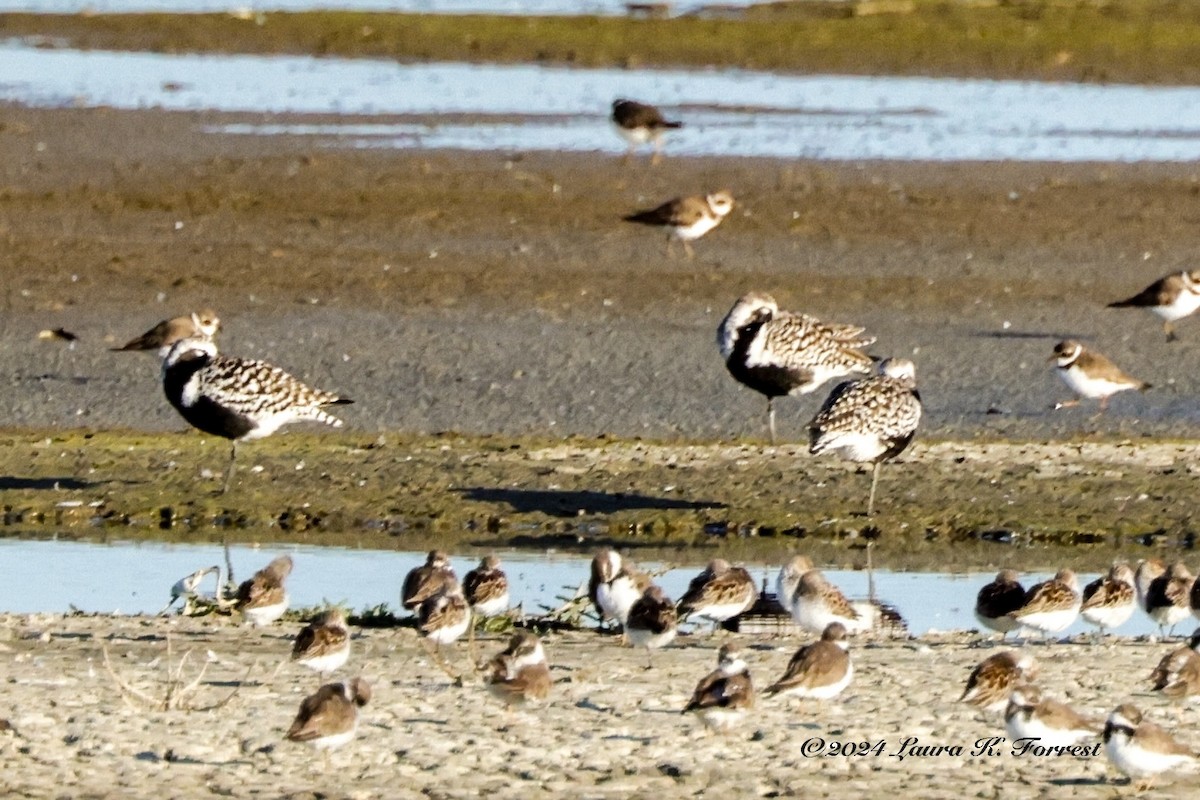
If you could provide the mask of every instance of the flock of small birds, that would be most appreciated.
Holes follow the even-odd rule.
[[[1143,785],[1161,773],[1200,765],[1200,755],[1127,703],[1116,707],[1102,725],[1046,694],[1037,684],[1037,660],[1028,652],[1004,650],[981,661],[970,674],[959,702],[989,713],[1002,712],[1011,741],[1030,740],[1050,754],[1095,754],[1101,746],[1081,744],[1098,736],[1109,761],[1120,772]],[[1103,635],[1127,621],[1138,606],[1164,629],[1200,614],[1200,585],[1184,565],[1145,560],[1134,569],[1121,563],[1080,591],[1075,573],[1064,568],[1054,578],[1025,589],[1015,571],[1006,569],[978,592],[974,614],[984,628],[1001,634],[1002,645],[1012,631],[1048,637],[1066,630],[1080,615]],[[737,620],[763,600],[748,570],[717,558],[692,580],[682,598],[676,603],[626,556],[604,547],[593,557],[586,596],[603,625],[615,627],[629,646],[646,650],[648,670],[653,668],[652,653],[672,643],[683,621],[710,621],[715,627]],[[851,601],[804,555],[796,555],[777,572],[775,598],[796,629],[820,637],[798,648],[782,673],[761,694],[831,702],[850,686],[855,676],[849,638],[883,631],[883,607],[873,601]],[[405,577],[400,596],[435,662],[462,685],[462,674],[453,672],[442,651],[470,633],[481,621],[512,612],[508,580],[496,555],[487,555],[460,582],[447,553],[436,549]],[[733,638],[719,648],[716,668],[700,679],[682,713],[698,715],[707,729],[725,735],[736,730],[756,704],[756,693],[742,646]],[[285,737],[326,751],[349,743],[355,737],[360,709],[370,701],[371,687],[361,676],[325,684],[305,699]],[[554,685],[542,640],[530,630],[517,630],[504,650],[475,668],[490,694],[509,708],[548,700]],[[343,611],[331,609],[319,613],[294,639],[290,659],[326,677],[348,664],[352,637]],[[281,555],[237,588],[229,604],[249,625],[264,626],[279,620],[289,604],[284,582],[293,567],[291,557]],[[1149,677],[1153,690],[1177,703],[1200,699],[1200,627],[1181,646],[1165,655]],[[205,575],[220,569],[211,566],[181,580],[172,590],[172,601],[196,598]]]

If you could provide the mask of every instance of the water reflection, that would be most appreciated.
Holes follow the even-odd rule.
[[[669,143],[670,154],[793,157],[817,159],[1178,161],[1200,159],[1200,129],[1186,122],[1200,118],[1200,88],[1113,86],[916,78],[781,75],[740,71],[573,69],[524,65],[400,64],[384,60],[93,52],[47,49],[12,43],[0,47],[0,99],[39,106],[100,106],[313,115],[420,116],[421,120],[380,120],[381,124],[236,124],[218,130],[241,134],[306,136],[330,146],[623,152],[623,146],[604,120],[610,103],[617,96],[632,96],[659,104],[688,123]]]
[[[8,580],[0,583],[0,611],[16,613],[66,612],[74,607],[87,612],[156,613],[167,603],[171,584],[198,568],[225,562],[222,547],[213,544],[97,543],[0,538],[0,560],[7,565]],[[425,562],[425,553],[282,545],[270,550],[234,545],[231,550],[236,577],[245,579],[279,552],[291,553],[296,564],[288,585],[294,606],[308,606],[339,601],[358,611],[384,602],[397,609],[400,586],[407,571]],[[913,633],[978,627],[972,615],[975,594],[994,574],[957,575],[879,571],[875,573],[876,595],[899,609]],[[501,552],[514,603],[522,602],[529,612],[556,605],[587,582],[590,562],[587,556],[557,553]],[[826,574],[851,597],[868,596],[867,572],[834,570]],[[657,579],[671,597],[679,599],[699,567],[674,568]],[[1152,633],[1155,627],[1140,612],[1118,632],[1126,635]],[[460,577],[477,564],[479,556],[458,554],[451,558]],[[757,580],[768,578],[772,588],[778,565],[747,565]],[[1052,576],[1048,573],[1022,575],[1026,586]],[[1066,633],[1071,634],[1090,629],[1079,621]],[[658,570],[661,564],[638,562],[645,570]],[[1096,576],[1080,575],[1081,586]]]

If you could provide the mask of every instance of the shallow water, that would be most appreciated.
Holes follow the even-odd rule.
[[[198,568],[225,564],[222,546],[213,544],[98,543],[0,538],[0,558],[10,578],[0,583],[0,611],[15,613],[66,612],[73,608],[88,612],[133,614],[159,612],[166,604],[172,584]],[[291,553],[296,566],[287,584],[293,606],[306,607],[333,601],[358,611],[384,603],[398,610],[400,585],[409,570],[425,562],[425,553],[344,548],[282,545],[272,549],[230,546],[236,578],[242,581],[280,552]],[[994,573],[962,574],[918,573],[875,570],[876,597],[900,610],[912,634],[978,628],[972,613],[976,591],[993,578]],[[559,605],[587,582],[591,559],[576,554],[500,552],[511,586],[512,601],[532,613]],[[851,598],[868,597],[867,572],[831,570],[825,574]],[[679,599],[700,568],[673,568],[656,579],[671,598]],[[1144,615],[1137,613],[1119,632],[1128,635],[1153,633],[1154,627]],[[766,578],[772,592],[778,565],[746,565],[758,581]],[[460,578],[478,563],[478,555],[453,555],[452,561]],[[1022,575],[1026,586],[1051,577],[1048,573]],[[1077,621],[1066,634],[1091,630],[1086,624]],[[653,573],[664,565],[639,561],[639,566]],[[210,593],[216,586],[211,575],[201,588]],[[1080,575],[1081,586],[1097,576]],[[1178,630],[1192,629],[1187,621]]]
[[[668,139],[670,154],[793,157],[816,159],[1093,161],[1186,161],[1200,158],[1200,129],[1189,121],[1200,118],[1200,88],[1074,85],[1009,81],[834,76],[794,76],[738,71],[575,69],[521,65],[400,64],[384,60],[93,52],[39,48],[11,42],[0,48],[0,99],[37,106],[97,106],[285,114],[458,116],[442,120],[378,124],[236,124],[219,129],[242,134],[308,136],[321,146],[519,150],[623,151],[624,146],[606,122],[611,99],[625,95],[661,104],[669,115],[683,119],[687,125]]]

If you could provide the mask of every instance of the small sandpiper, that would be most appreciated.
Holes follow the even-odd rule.
[[[862,327],[837,323],[826,323],[806,314],[780,310],[774,298],[765,293],[751,292],[740,297],[722,321],[717,332],[717,343],[728,370],[737,381],[767,398],[768,427],[772,444],[776,442],[774,400],[778,397],[809,394],[832,379],[857,373],[867,375],[874,371],[874,361],[862,350],[874,342],[874,337],[864,336]]]
[[[500,567],[500,559],[492,553],[481,559],[478,567],[468,572],[463,581],[464,594],[474,613],[481,618],[488,618],[503,614],[508,610],[510,600],[508,578]]]
[[[893,358],[881,362],[878,376],[843,383],[834,389],[810,424],[810,453],[817,455],[827,451],[841,451],[844,457],[855,462],[868,462],[872,464],[871,486],[866,511],[868,517],[873,515],[877,484],[882,463],[896,457],[908,447],[916,432],[922,413],[922,406],[916,386],[914,363],[906,359]]]
[[[790,661],[783,676],[763,692],[768,696],[779,694],[822,700],[832,699],[843,692],[851,683],[853,676],[853,666],[848,651],[847,630],[839,621],[827,625],[819,641],[800,647]]]
[[[602,548],[593,558],[589,583],[589,596],[602,620],[612,620],[624,628],[632,606],[650,585],[650,580],[617,552],[609,548]]]
[[[256,627],[260,627],[271,624],[283,616],[289,606],[289,597],[284,584],[293,567],[292,557],[281,554],[239,586],[235,598],[235,609],[241,612],[245,621]]]
[[[726,560],[718,558],[710,561],[706,569],[691,581],[683,598],[679,601],[678,610],[681,617],[696,617],[711,620],[716,626],[743,613],[753,605],[759,594],[753,578],[745,568],[731,566]]]
[[[1073,570],[1065,568],[1058,571],[1052,579],[1036,584],[1027,591],[1025,602],[1013,615],[1020,627],[1034,630],[1046,636],[1064,631],[1078,618],[1082,602],[1077,578]]]
[[[1174,323],[1196,312],[1200,307],[1200,271],[1183,271],[1164,276],[1130,298],[1108,304],[1110,308],[1121,308],[1132,307],[1143,308],[1155,314],[1163,320],[1163,326],[1167,341],[1175,341],[1177,337],[1174,331]]]
[[[354,738],[357,728],[359,709],[371,700],[371,688],[365,679],[358,677],[348,681],[323,685],[318,690],[303,701],[296,717],[286,734],[286,738],[290,741],[309,743],[318,750],[330,750],[343,746]]]
[[[1150,580],[1147,585],[1144,601],[1145,610],[1160,628],[1160,632],[1165,629],[1172,633],[1175,626],[1191,616],[1190,599],[1196,579],[1185,564],[1181,562],[1175,562],[1163,573]]]
[[[1129,390],[1145,391],[1151,388],[1150,384],[1127,375],[1105,356],[1087,348],[1075,340],[1064,340],[1057,344],[1049,360],[1056,363],[1056,371],[1062,379],[1074,392],[1087,399],[1099,399],[1099,412],[1103,413],[1107,409],[1109,400],[1114,394]],[[1081,400],[1075,399],[1056,403],[1055,409],[1078,406]]]
[[[316,672],[323,677],[330,675],[345,665],[350,655],[351,637],[345,614],[340,608],[334,607],[320,613],[298,633],[294,641],[290,660]]]
[[[796,555],[781,570],[777,579],[777,598],[782,605],[789,610],[796,625],[802,629],[811,633],[821,634],[834,622],[840,623],[848,633],[856,634],[871,630],[877,621],[878,611],[876,607],[866,602],[852,602],[818,570],[807,556]]]
[[[636,212],[623,217],[624,221],[664,228],[668,231],[667,255],[671,257],[673,241],[680,241],[689,260],[695,257],[691,242],[700,238],[719,225],[733,209],[734,199],[729,191],[723,190],[706,195],[678,197],[651,209]]]
[[[689,702],[681,713],[698,713],[709,730],[724,733],[731,731],[743,720],[746,710],[754,706],[754,690],[750,674],[740,647],[732,643],[726,643],[719,650],[717,668],[699,681]]]
[[[1123,625],[1132,615],[1137,606],[1133,571],[1128,564],[1119,563],[1112,566],[1107,575],[1090,582],[1084,589],[1082,593],[1081,617],[1088,623],[1097,627],[1101,636],[1107,631]]]
[[[1026,592],[1020,582],[1018,573],[1011,569],[1002,569],[993,581],[983,586],[978,592],[974,612],[975,617],[979,623],[990,630],[1002,633],[1002,641],[1006,638],[1008,633],[1017,628],[1018,624],[1012,614],[1024,605]]]
[[[328,406],[348,404],[354,401],[329,392],[313,389],[282,370],[264,362],[218,355],[215,344],[206,339],[188,338],[175,342],[162,363],[162,378],[164,392],[169,402],[190,425],[204,432],[231,440],[231,458],[221,493],[228,490],[234,474],[239,442],[267,437],[286,424],[307,420],[341,428],[344,422],[323,410]]]
[[[1036,661],[1032,655],[1009,650],[994,654],[980,662],[970,673],[965,689],[959,701],[989,712],[1003,711],[1006,707],[1011,693],[1014,688],[1034,679],[1037,673]]]
[[[211,341],[220,330],[220,321],[215,311],[206,308],[196,312],[162,321],[143,334],[129,341],[120,348],[110,348],[114,352],[155,352],[159,359],[165,358],[175,343],[183,339],[194,338]]]
[[[405,609],[416,613],[423,603],[443,590],[448,584],[457,580],[448,555],[443,550],[432,550],[427,554],[426,563],[409,571],[405,578],[401,591],[401,604]]]
[[[217,586],[213,596],[214,598],[218,596],[221,590],[220,583],[220,575],[221,569],[219,565],[206,568],[202,568],[179,580],[172,587],[170,593],[170,601],[158,614],[164,615],[178,600],[183,599],[185,603],[182,613],[187,614],[192,601],[198,597],[199,588],[203,582],[204,578],[211,574],[217,574]]]
[[[1173,650],[1162,658],[1150,676],[1152,687],[1155,691],[1163,692],[1166,688],[1180,681],[1182,672],[1192,664],[1200,668],[1200,628],[1196,628],[1186,644]],[[1195,688],[1200,692],[1200,685]]]
[[[620,98],[613,101],[611,109],[611,120],[617,132],[629,145],[624,159],[628,161],[632,156],[636,147],[650,143],[654,146],[651,165],[659,163],[662,157],[662,139],[665,131],[683,127],[683,122],[667,120],[659,109],[652,105],[627,99]]]
[[[638,648],[645,647],[647,654],[647,670],[652,667],[652,650],[664,647],[675,638],[677,631],[677,614],[675,605],[657,585],[651,585],[633,605],[629,612],[625,626],[625,631],[631,645]]]

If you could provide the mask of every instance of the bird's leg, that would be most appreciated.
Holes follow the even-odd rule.
[[[689,261],[694,259],[694,250],[690,244],[687,240],[683,240],[683,245],[687,258]]]
[[[873,516],[874,505],[878,480],[881,468],[882,461],[877,461],[873,463],[872,474],[872,478],[867,510],[867,517]]]
[[[667,245],[667,259],[673,259],[674,257],[673,244],[674,246],[674,237],[668,234]]]
[[[1101,398],[1099,405],[1099,410],[1098,414],[1103,414],[1107,409],[1110,396],[1105,396]]]
[[[770,442],[773,447],[776,443],[776,437],[775,414],[772,397],[767,397],[767,408]]]
[[[662,152],[661,137],[655,137],[653,143],[653,151],[650,162],[651,166],[655,166],[661,163],[663,157]]]
[[[649,647],[646,648],[647,656],[647,664],[645,668],[646,670],[650,670],[653,668],[652,659],[652,649]]]
[[[228,491],[236,469],[237,439],[232,440],[231,455],[229,466],[226,475],[220,494],[224,494]]]
[[[1173,328],[1173,323],[1170,321],[1164,321],[1164,329],[1166,336],[1166,342],[1173,342],[1178,340]]]
[[[1078,406],[1080,404],[1080,400],[1076,399],[1071,400],[1061,401],[1056,403],[1054,407],[1055,410],[1066,408],[1070,408]]]

